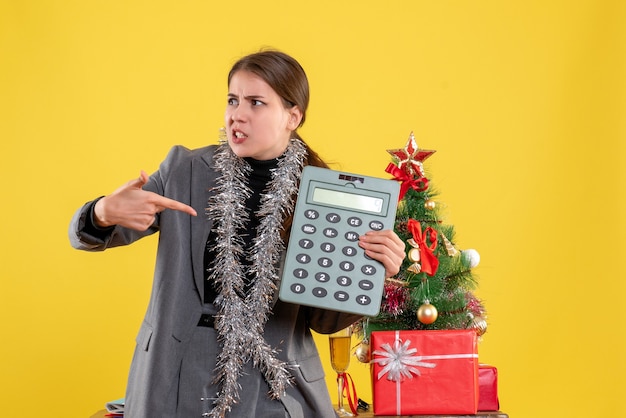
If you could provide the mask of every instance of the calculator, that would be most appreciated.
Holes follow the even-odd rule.
[[[367,256],[358,244],[359,236],[371,230],[393,229],[400,186],[397,181],[371,177],[307,165],[303,170],[280,287],[279,297],[282,301],[367,316],[375,316],[379,313],[385,278],[385,270],[383,265]]]

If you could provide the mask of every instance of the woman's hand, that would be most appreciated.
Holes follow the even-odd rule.
[[[393,277],[398,273],[405,257],[405,245],[393,230],[384,230],[382,231],[370,231],[365,234],[360,236],[359,241],[359,246],[365,250],[365,254],[375,260],[379,261],[384,265],[386,272],[386,277]]]
[[[153,224],[157,213],[170,209],[181,211],[197,217],[196,211],[188,205],[142,189],[148,180],[148,175],[142,170],[140,177],[130,181],[109,195],[99,200],[94,207],[94,221],[98,226],[103,227],[118,225],[140,231],[145,231]]]

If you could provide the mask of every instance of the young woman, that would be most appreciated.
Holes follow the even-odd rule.
[[[129,418],[258,417],[335,417],[322,367],[310,330],[330,334],[358,320],[359,316],[285,303],[277,299],[281,268],[303,165],[327,166],[295,131],[304,122],[309,99],[308,83],[304,70],[294,58],[277,51],[265,51],[242,57],[229,72],[224,141],[220,144],[192,150],[176,145],[153,175],[144,174],[104,197],[85,204],[72,218],[69,234],[73,247],[94,252],[128,244],[157,231],[160,235],[152,292],[147,312],[139,332],[126,392],[125,416]],[[390,230],[364,233],[359,243],[368,256],[383,263],[388,278],[398,273],[404,254],[404,243]]]

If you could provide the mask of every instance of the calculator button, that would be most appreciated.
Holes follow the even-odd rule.
[[[341,276],[337,278],[337,283],[341,286],[350,286],[352,282],[352,281],[349,277],[345,276]]]
[[[331,238],[333,238],[337,236],[338,234],[337,230],[333,228],[325,228],[323,231],[324,236]]]
[[[293,276],[297,278],[303,279],[307,277],[308,277],[308,271],[304,269],[300,268],[293,270]]]
[[[342,253],[347,256],[352,256],[356,255],[357,251],[356,248],[347,246],[342,249]]]
[[[314,225],[308,224],[306,224],[302,226],[302,231],[305,233],[309,234],[313,234],[316,232],[316,228]]]
[[[332,265],[333,264],[331,259],[329,258],[323,257],[319,259],[318,260],[318,265],[322,267],[331,267]]]
[[[331,243],[322,243],[320,247],[322,251],[327,252],[325,253],[330,253],[335,251],[335,246]]]
[[[334,213],[330,213],[326,215],[326,220],[331,223],[336,223],[340,222],[341,218],[338,214]]]
[[[371,303],[371,298],[365,295],[360,295],[356,297],[356,300],[359,305],[367,305]]]
[[[323,288],[319,287],[317,287],[312,290],[313,295],[317,297],[325,297],[327,294],[327,290]]]
[[[349,298],[349,294],[346,292],[342,291],[338,291],[334,293],[334,297],[337,301],[344,302],[348,300]]]
[[[329,281],[330,279],[330,275],[326,273],[322,272],[319,272],[315,274],[315,279],[319,282],[320,282],[324,283]]]
[[[315,210],[310,209],[305,211],[304,216],[308,219],[318,219],[319,217],[319,213]]]
[[[352,271],[354,268],[354,264],[350,262],[346,261],[342,262],[341,261],[340,268],[344,271]]]
[[[368,280],[360,280],[358,284],[361,289],[365,290],[369,290],[373,289],[374,285],[373,282],[372,282]]]
[[[373,230],[378,231],[383,230],[384,226],[382,222],[375,220],[374,220],[369,223],[369,227]]]
[[[357,227],[362,225],[362,221],[360,218],[356,217],[349,217],[347,221],[348,224],[353,227]]]
[[[306,264],[310,262],[312,257],[307,254],[300,254],[296,256],[297,261],[301,263],[302,264]]]
[[[297,284],[292,284],[290,288],[293,293],[300,294],[304,293],[306,289],[304,285],[296,283]]]
[[[313,244],[313,241],[308,239],[301,239],[299,242],[299,246],[302,248],[307,249],[312,248]]]
[[[375,274],[376,273],[376,269],[374,266],[370,265],[365,265],[361,267],[361,271],[363,274],[368,275],[370,276]]]
[[[349,231],[350,232],[346,232],[344,236],[346,240],[351,241],[349,242],[354,242],[358,241],[359,237],[359,234],[355,232]]]

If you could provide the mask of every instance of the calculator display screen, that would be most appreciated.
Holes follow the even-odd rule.
[[[315,187],[313,194],[313,201],[317,203],[326,204],[351,209],[378,213],[382,213],[384,200],[381,198],[357,194],[347,193],[339,191]]]

